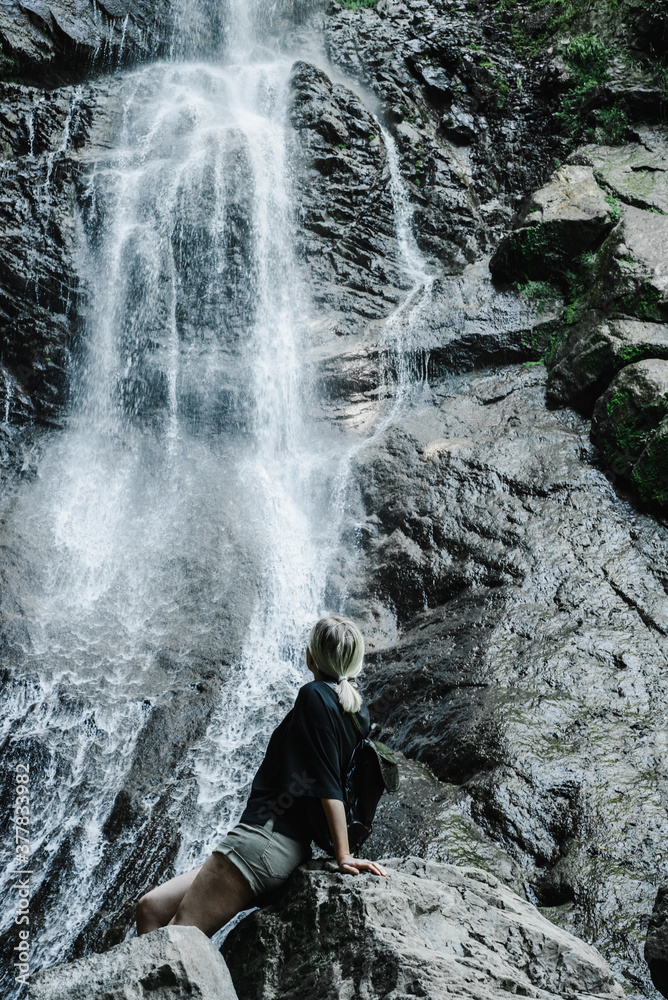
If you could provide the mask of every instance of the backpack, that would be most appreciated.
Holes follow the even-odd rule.
[[[368,737],[360,740],[351,755],[344,778],[343,785],[350,852],[353,856],[372,833],[374,816],[383,791],[396,792],[399,786],[398,755],[384,744],[377,740]],[[361,727],[356,713],[352,718],[361,734]],[[333,846],[330,841],[330,851],[333,855]]]

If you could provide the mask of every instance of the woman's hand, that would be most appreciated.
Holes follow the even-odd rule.
[[[381,867],[378,863],[364,859],[357,859],[349,854],[343,854],[336,859],[340,872],[350,874],[357,875],[363,872],[369,872],[379,876],[387,876],[388,872]]]
[[[340,800],[328,799],[321,800],[330,831],[336,859],[340,872],[355,875],[365,872],[369,872],[383,877],[388,874],[378,863],[367,860],[354,858],[349,852],[349,844],[344,803]]]

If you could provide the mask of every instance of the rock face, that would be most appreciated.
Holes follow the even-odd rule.
[[[592,439],[601,449],[607,466],[614,472],[633,483],[642,499],[664,507],[668,506],[668,361],[646,360],[627,366],[613,381],[596,405],[592,423]]]
[[[489,265],[495,277],[515,281],[531,292],[531,282],[565,282],[566,310],[555,326],[551,343],[544,356],[550,372],[546,391],[551,404],[575,406],[588,415],[617,374],[626,366],[646,360],[667,358],[666,321],[668,314],[668,216],[664,215],[668,149],[662,132],[648,128],[643,131],[644,143],[623,148],[588,146],[576,151],[545,187],[530,197],[516,221],[517,228],[502,240]],[[626,445],[608,435],[602,455],[607,467],[638,495],[666,510],[665,492],[652,465],[632,474]],[[594,438],[603,441],[595,425]],[[656,438],[659,451],[662,433]]]
[[[649,359],[668,359],[668,325],[629,319],[609,319],[601,312],[592,310],[586,313],[581,322],[572,327],[565,338],[558,344],[551,360],[551,368],[547,385],[548,399],[557,404],[571,403],[586,411],[592,408],[597,398],[609,385],[616,374],[629,364]]]
[[[309,867],[298,869],[279,905],[253,913],[230,933],[223,948],[241,1000],[268,1000],[279,995],[284,1000],[323,1000],[420,996],[438,1000],[453,996],[482,1000],[499,1000],[510,993],[542,999],[574,1000],[588,996],[623,999],[624,993],[599,953],[543,918],[533,907],[501,885],[494,877],[476,868],[461,868],[410,858],[403,861],[383,861],[389,872],[387,879],[371,876],[350,877]]]
[[[364,622],[370,651],[363,684],[388,741],[407,754],[400,796],[383,801],[369,852],[481,867],[539,905],[554,923],[600,948],[635,997],[651,991],[641,953],[658,874],[668,873],[658,847],[668,841],[666,719],[668,543],[664,522],[634,505],[635,471],[650,446],[665,455],[657,380],[628,390],[644,444],[614,480],[590,441],[590,413],[615,378],[631,379],[628,365],[667,363],[668,283],[665,132],[635,120],[636,136],[628,147],[584,146],[568,158],[552,114],[570,72],[558,55],[545,64],[518,56],[496,4],[474,8],[460,0],[385,0],[359,11],[318,0],[287,0],[275,9],[301,31],[307,9],[321,12],[324,53],[305,49],[292,67],[286,116],[299,268],[315,308],[304,341],[305,409],[332,427],[332,438],[359,435],[325,600]],[[127,104],[120,74],[98,75],[155,51],[172,37],[169,4],[10,1],[2,7],[0,316],[3,332],[0,377],[0,451],[10,490],[35,473],[35,454],[45,441],[58,441],[79,353],[89,290],[75,247],[104,228],[104,193]],[[49,948],[60,949],[59,886],[76,885],[85,862],[90,907],[68,926],[70,957],[118,943],[128,932],[137,895],[174,872],[188,845],[202,846],[212,831],[193,826],[198,788],[192,763],[241,651],[258,585],[254,549],[220,560],[221,537],[209,508],[236,508],[216,477],[203,478],[202,500],[164,574],[180,586],[160,623],[159,662],[151,671],[137,670],[127,697],[136,711],[122,778],[101,804],[94,851],[84,825],[68,828],[56,852],[49,837],[41,842],[36,912],[50,914]],[[0,623],[3,695],[15,695],[17,728],[25,721],[31,740],[9,742],[7,757],[29,746],[37,775],[55,775],[49,808],[60,817],[62,786],[89,794],[87,762],[122,760],[105,742],[115,723],[98,710],[98,677],[91,700],[62,683],[35,726],[41,679],[24,664],[31,639],[16,582],[42,571],[38,524],[8,530],[3,506]],[[206,181],[187,206],[189,229],[177,253],[174,274],[184,292],[178,332],[196,355],[201,341],[216,342],[223,316],[230,336],[215,375],[217,431],[224,439],[248,358],[237,351],[252,312],[255,267],[249,254],[248,161],[241,134],[226,148],[224,229],[231,241],[226,285],[199,266],[211,220]],[[548,979],[539,984],[521,943],[495,957],[467,923],[466,946],[475,962],[479,946],[498,978],[463,985],[463,956],[435,961],[440,976],[487,996],[506,996],[503,979],[537,996],[583,990],[595,965],[577,965],[582,983],[539,964]],[[386,951],[395,997],[427,991],[395,933]],[[222,39],[226,4],[208,4],[212,19],[200,24],[195,3],[184,4],[176,38]],[[362,913],[355,883],[334,881],[333,909]],[[154,324],[170,303],[171,284],[161,275],[148,319]],[[68,732],[52,757],[43,750],[54,712]],[[136,89],[148,99],[162,77],[156,66]],[[80,758],[69,757],[69,726],[86,740]],[[521,241],[541,233],[542,249],[528,258]],[[197,430],[199,371],[194,368],[191,415]],[[206,576],[223,580],[214,600],[206,600]],[[538,32],[552,7],[526,14]],[[362,982],[351,941],[344,959]],[[117,642],[115,621],[102,646]]]
[[[237,995],[224,960],[202,932],[193,927],[166,927],[117,946],[102,954],[94,954],[71,964],[58,966],[31,978],[30,993],[32,1000],[126,1000],[150,996],[154,1000],[185,1000],[190,997],[205,1000],[237,1000]]]
[[[658,891],[652,915],[650,919],[645,949],[645,957],[649,966],[653,984],[664,997],[668,997],[668,883],[664,883]]]
[[[489,263],[492,273],[499,278],[525,280],[561,280],[577,255],[598,248],[612,226],[611,210],[591,168],[577,165],[567,165],[558,169],[545,186],[531,196],[518,219],[518,227],[502,241]]]
[[[145,0],[107,0],[103,3],[91,3],[87,0],[39,0],[32,2],[9,0],[0,9],[0,73],[3,77],[36,80],[56,85],[81,77],[95,68],[114,69],[126,61],[155,54],[164,48],[171,36],[172,0],[160,0],[156,3]]]
[[[466,840],[486,868],[490,863],[489,839],[509,854],[521,875],[507,861],[497,863],[511,885],[524,881],[557,922],[597,944],[633,982],[642,981],[642,914],[648,914],[654,897],[655,845],[668,837],[666,813],[662,756],[668,610],[664,587],[668,538],[651,517],[632,511],[594,463],[587,421],[570,410],[548,411],[544,402],[545,369],[540,366],[450,377],[434,388],[360,455],[356,470],[364,511],[358,522],[364,543],[348,610],[385,626],[388,604],[399,618],[400,636],[388,634],[370,655],[364,678],[365,693],[389,743],[429,766],[438,780],[410,799],[416,816],[402,819],[400,805],[388,805],[395,842],[379,840],[383,852],[416,848],[431,857],[458,858],[463,831],[478,830]],[[648,774],[649,785],[639,784],[638,773]]]

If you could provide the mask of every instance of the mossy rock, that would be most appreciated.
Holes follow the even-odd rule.
[[[591,310],[584,314],[582,321],[570,329],[566,337],[560,341],[549,363],[550,372],[547,385],[548,398],[552,403],[576,405],[585,412],[591,412],[596,400],[620,371],[627,366],[648,359],[668,360],[668,325],[631,319],[608,319],[599,311]]]
[[[646,360],[625,367],[616,377],[595,406],[592,423],[592,440],[599,448],[605,465],[613,477],[618,477],[632,487],[642,500],[663,510],[668,510],[668,360]]]
[[[596,183],[592,169],[586,166],[570,165],[559,168],[552,176],[547,184],[533,195],[520,214],[518,227],[503,240],[490,262],[490,269],[496,278],[512,281],[560,281],[573,267],[573,262],[584,253],[598,248],[614,225],[614,215],[604,193]]]

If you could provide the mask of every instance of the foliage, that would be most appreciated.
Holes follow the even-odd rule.
[[[340,5],[347,9],[356,10],[375,6],[377,0],[336,0]]]
[[[605,199],[610,208],[610,217],[615,224],[621,219],[621,210],[619,202],[612,194],[606,194]]]
[[[587,33],[575,37],[564,50],[564,58],[571,70],[573,77],[572,87],[562,98],[560,108],[556,115],[567,133],[574,139],[615,145],[624,143],[628,130],[628,118],[625,107],[618,101],[608,108],[596,108],[592,107],[599,97],[602,86],[610,77],[608,70],[609,47],[597,34]]]

